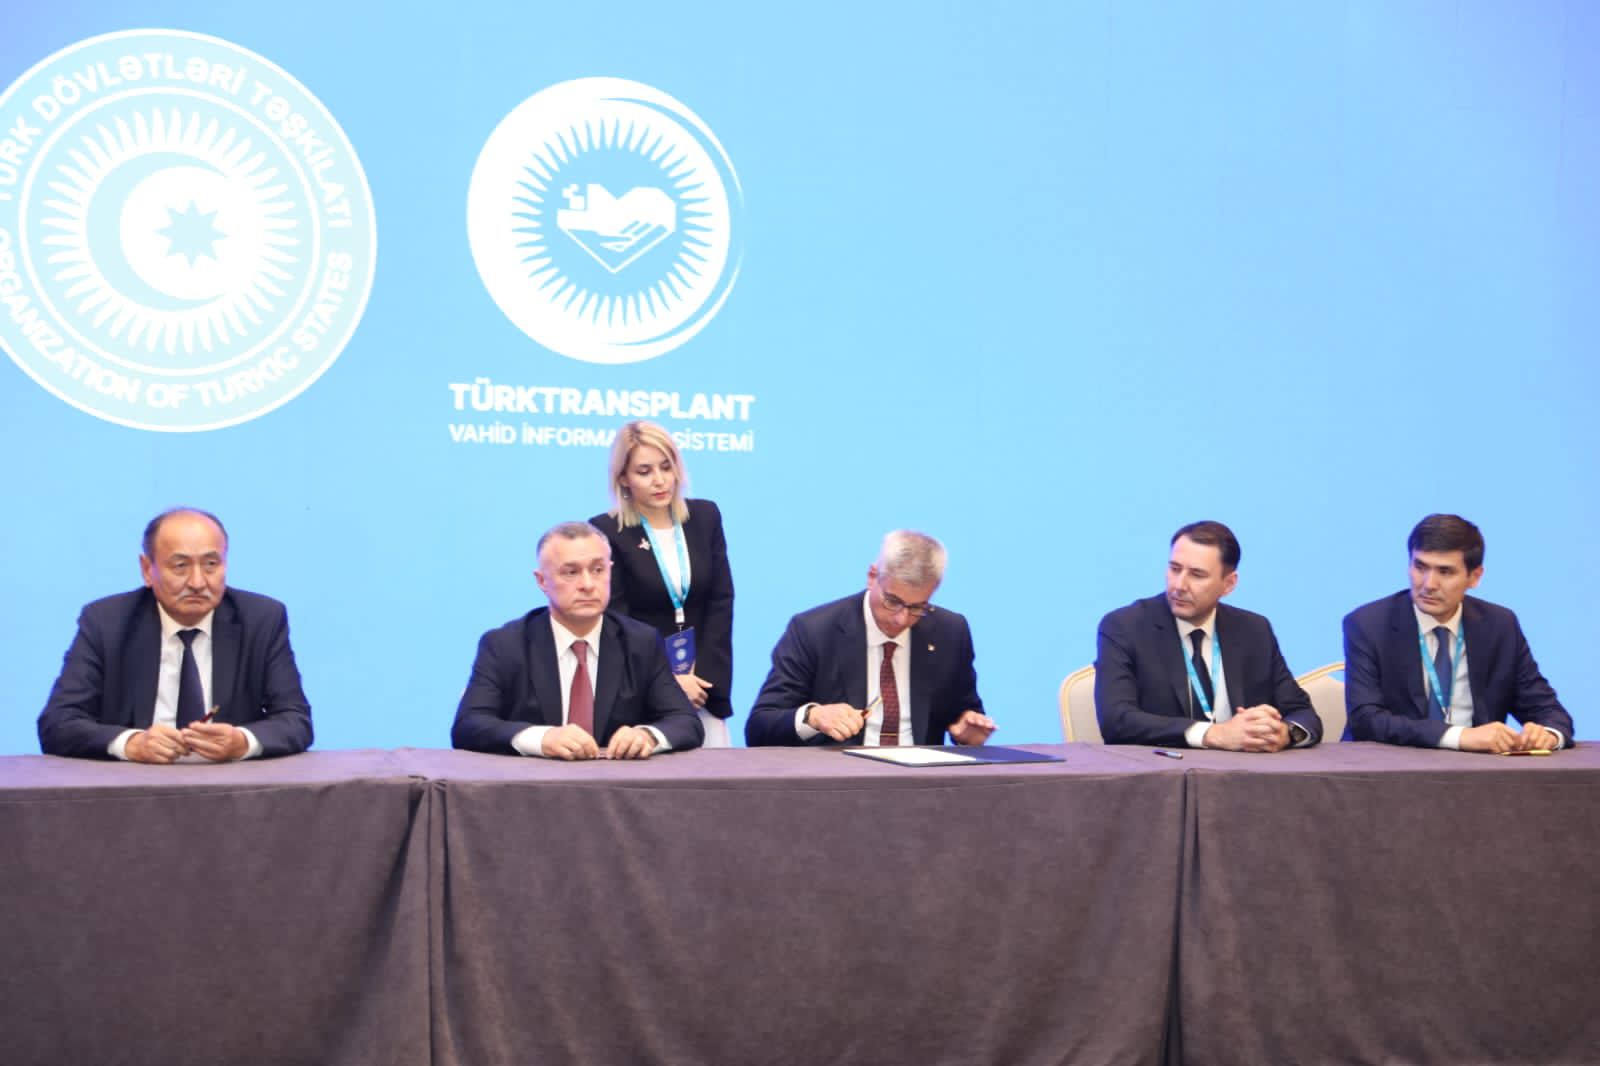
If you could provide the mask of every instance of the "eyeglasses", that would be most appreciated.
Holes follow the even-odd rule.
[[[880,595],[882,604],[889,613],[894,614],[904,611],[914,618],[920,618],[934,612],[935,608],[930,602],[912,603],[907,603],[898,597],[880,588]]]

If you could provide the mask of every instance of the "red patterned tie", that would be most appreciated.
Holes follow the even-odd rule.
[[[900,739],[900,706],[893,665],[893,658],[898,643],[890,641],[883,644],[883,657],[880,669],[879,683],[882,706],[882,722],[879,742],[881,746],[897,746]]]
[[[577,660],[577,668],[571,684],[568,705],[568,723],[579,726],[592,735],[594,731],[594,704],[593,689],[587,666],[587,641],[577,640],[572,643],[571,648]]]

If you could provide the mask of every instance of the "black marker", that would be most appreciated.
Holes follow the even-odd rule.
[[[1183,757],[1182,753],[1164,749],[1153,749],[1153,754],[1171,759],[1181,760]]]

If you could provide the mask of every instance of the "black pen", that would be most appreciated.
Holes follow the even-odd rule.
[[[1183,756],[1181,753],[1169,750],[1156,748],[1158,749],[1152,749],[1155,755],[1171,759],[1182,760]]]

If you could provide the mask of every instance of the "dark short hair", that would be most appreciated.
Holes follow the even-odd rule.
[[[1190,523],[1173,534],[1169,546],[1174,545],[1179,537],[1186,537],[1196,544],[1218,547],[1225,575],[1236,570],[1242,554],[1239,542],[1229,527],[1220,522],[1207,520]]]
[[[1484,538],[1476,525],[1459,516],[1451,514],[1431,514],[1420,521],[1412,530],[1407,541],[1408,555],[1418,551],[1435,552],[1462,551],[1467,571],[1474,571],[1482,567],[1485,551]]]
[[[228,534],[221,520],[212,513],[193,507],[182,506],[168,509],[151,519],[145,528],[142,539],[142,551],[146,558],[153,559],[155,542],[162,524],[170,517],[181,514],[193,514],[205,518],[214,524],[222,534],[224,551],[228,544]]]

